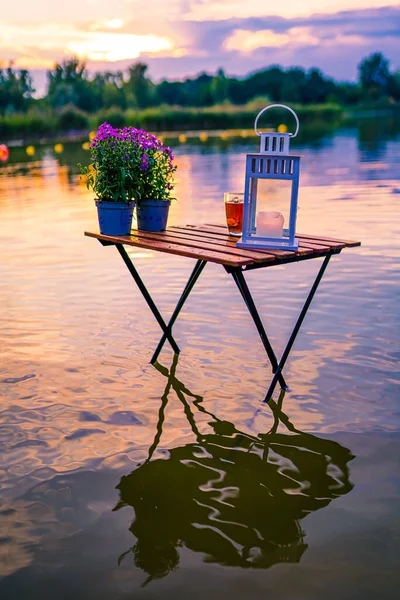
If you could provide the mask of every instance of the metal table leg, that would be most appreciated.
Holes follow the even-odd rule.
[[[198,260],[191,274],[183,292],[171,317],[168,323],[167,328],[162,337],[156,349],[150,362],[154,364],[158,357],[167,338],[167,333],[171,333],[172,327],[176,320],[185,302],[199,277],[205,266],[208,261],[202,260]]]
[[[156,360],[166,340],[170,342],[172,348],[176,354],[180,354],[180,350],[172,335],[172,327],[176,320],[183,306],[195,284],[205,266],[207,261],[203,260],[198,260],[191,274],[182,294],[172,315],[167,325],[166,324],[138,273],[125,249],[122,244],[116,244],[116,247],[137,285],[148,305],[160,326],[163,332],[163,335],[150,362],[153,364]]]
[[[326,256],[316,278],[301,312],[296,323],[283,354],[271,383],[264,401],[268,402],[271,398],[274,391],[280,375],[288,357],[298,333],[305,317],[312,300],[315,294],[331,257],[331,254]]]
[[[229,270],[241,294],[259,333],[260,337],[268,356],[272,366],[273,373],[276,373],[278,368],[278,361],[269,340],[248,287],[243,274],[240,268]],[[282,388],[286,389],[287,385],[281,371],[277,375]]]
[[[116,244],[116,247],[135,281],[148,305],[171,345],[175,353],[179,354],[180,350],[172,335],[168,330],[168,326],[166,324],[145,286],[125,249],[122,244]]]
[[[289,355],[316,291],[323,276],[332,254],[328,254],[325,258],[322,265],[312,286],[306,301],[302,309],[279,363],[272,347],[270,343],[254,302],[246,282],[241,268],[233,268],[225,267],[227,272],[231,274],[241,294],[255,324],[268,356],[271,363],[274,375],[266,396],[264,401],[268,402],[271,398],[277,384],[279,382],[283,390],[287,389],[287,385],[282,375],[282,371]]]

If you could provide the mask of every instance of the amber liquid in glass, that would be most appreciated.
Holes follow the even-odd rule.
[[[242,232],[243,216],[243,212],[244,206],[243,202],[226,202],[225,204],[227,224],[230,235],[241,236]]]

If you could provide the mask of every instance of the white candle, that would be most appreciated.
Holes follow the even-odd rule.
[[[283,231],[284,218],[281,213],[276,211],[270,212],[258,212],[256,219],[256,233],[258,236],[279,238],[282,237]]]

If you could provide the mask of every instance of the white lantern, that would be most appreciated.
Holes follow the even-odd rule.
[[[300,156],[289,156],[290,139],[297,136],[299,128],[299,121],[295,112],[289,107],[279,104],[273,104],[263,109],[257,116],[255,123],[255,132],[260,138],[260,152],[246,155],[246,164],[242,237],[241,241],[237,243],[237,247],[250,248],[270,248],[290,250],[298,250],[298,241],[295,237],[300,163]],[[295,133],[264,132],[260,133],[257,128],[258,120],[262,114],[272,108],[284,108],[290,111],[296,119],[296,128]]]

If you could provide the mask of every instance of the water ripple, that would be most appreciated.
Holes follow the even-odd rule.
[[[171,394],[162,368],[168,372],[174,359],[167,345],[159,359],[162,369],[148,363],[162,333],[114,248],[104,248],[82,232],[98,228],[92,199],[66,166],[56,161],[43,170],[39,160],[34,173],[16,168],[0,177],[0,213],[8,250],[0,281],[1,392],[0,415],[0,521],[7,522],[0,543],[10,556],[6,574],[30,564],[32,543],[42,536],[66,535],[75,518],[90,519],[100,509],[94,496],[82,510],[70,502],[69,476],[76,482],[96,480],[96,473],[128,472],[146,461],[157,436],[162,399],[170,394],[162,432],[153,458],[168,462],[175,448],[191,450],[185,473],[203,468],[211,452],[218,452],[218,444],[204,446],[201,439],[212,434],[216,414],[221,428],[233,423],[246,438],[273,428],[274,417],[262,403],[271,378],[271,369],[253,323],[231,278],[217,265],[208,264],[174,327],[174,336],[182,349],[176,374],[189,400],[207,408],[197,413],[196,426],[203,437],[198,439],[179,396]],[[400,380],[399,322],[400,222],[398,218],[399,145],[389,140],[377,154],[357,144],[353,133],[345,132],[319,147],[304,147],[298,230],[363,240],[362,248],[348,249],[332,259],[284,371],[290,387],[285,399],[285,411],[301,431],[316,433],[382,431],[390,435],[399,430],[400,418],[397,399]],[[177,192],[181,200],[172,206],[171,224],[224,221],[223,192],[243,185],[243,146],[232,145],[229,153],[195,149],[177,151],[181,174]],[[248,283],[278,356],[283,350],[321,261],[315,260],[246,274]],[[193,267],[192,260],[133,249],[130,253],[164,318],[170,315]],[[237,485],[224,482],[232,456],[228,451],[202,488],[203,507],[211,516],[216,536],[240,521],[219,516],[237,500]],[[310,482],[298,480],[296,467],[289,457],[271,451],[269,459],[285,482],[284,495],[308,494]],[[331,467],[329,492],[334,494],[338,475]],[[238,445],[233,453],[237,462],[245,454]]]

